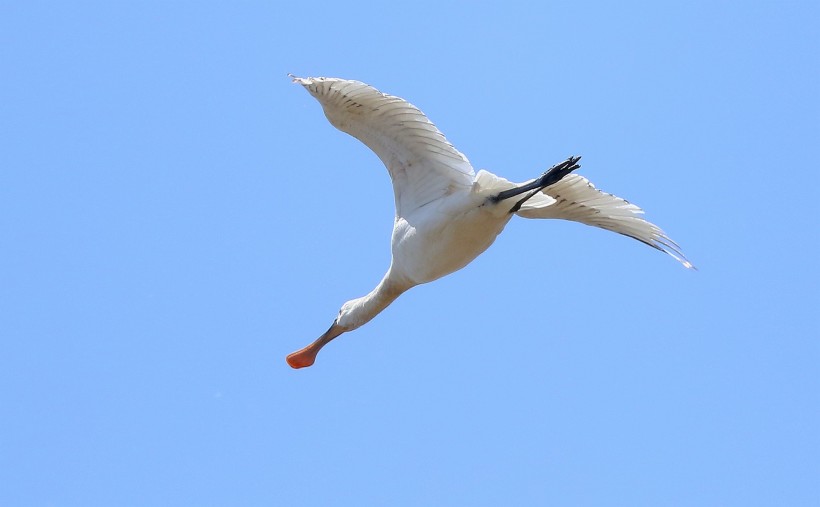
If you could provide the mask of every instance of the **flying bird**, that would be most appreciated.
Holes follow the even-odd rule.
[[[668,254],[688,268],[693,268],[680,249],[662,230],[642,217],[643,210],[625,200],[597,189],[585,178],[572,172],[579,168],[580,157],[573,156],[551,168],[535,179],[522,183],[514,183],[484,170],[476,172],[466,157],[458,151],[420,110],[401,98],[383,93],[363,82],[333,78],[301,78],[289,75],[295,83],[302,85],[321,105],[327,118],[333,126],[359,140],[376,153],[388,170],[393,184],[396,211],[392,239],[392,261],[382,280],[368,295],[344,303],[329,329],[310,345],[287,356],[287,362],[293,369],[311,366],[321,348],[340,335],[366,324],[408,289],[437,279],[463,268],[491,245],[513,216],[537,219],[561,219],[574,221],[623,234]]]

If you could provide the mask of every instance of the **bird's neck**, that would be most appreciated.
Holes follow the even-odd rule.
[[[368,294],[350,302],[352,305],[350,319],[352,325],[354,329],[363,325],[371,320],[388,306],[404,292],[409,288],[408,284],[401,283],[391,278],[389,271],[379,284]]]

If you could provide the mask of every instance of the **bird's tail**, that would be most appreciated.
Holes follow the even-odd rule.
[[[574,221],[619,233],[633,238],[670,255],[688,268],[695,268],[686,258],[679,246],[664,233],[660,228],[643,218],[643,210],[625,200],[597,189],[585,178],[576,174],[569,174],[556,183],[546,188],[528,200],[515,213],[525,218],[553,219],[562,219]]]

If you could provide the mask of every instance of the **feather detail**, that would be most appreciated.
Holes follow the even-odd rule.
[[[570,220],[611,231],[633,238],[670,255],[688,268],[695,268],[686,258],[678,245],[667,236],[665,232],[642,216],[644,212],[641,208],[621,198],[601,191],[585,178],[576,174],[569,174],[555,184],[543,189],[542,193],[551,198],[547,201],[530,199],[517,211],[518,215],[527,218],[549,218]]]
[[[393,183],[397,216],[406,216],[422,206],[452,193],[454,188],[471,189],[475,175],[472,166],[466,157],[454,147],[427,117],[417,108],[401,98],[385,94],[362,82],[330,78],[300,78],[291,76],[294,82],[303,85],[321,104],[326,116],[332,125],[358,139],[375,152],[387,168]]]

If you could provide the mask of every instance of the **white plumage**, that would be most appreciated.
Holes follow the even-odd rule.
[[[578,167],[576,157],[555,166],[541,177],[518,185],[483,170],[475,173],[468,159],[450,144],[444,136],[419,109],[401,98],[385,94],[361,82],[332,78],[300,78],[291,76],[318,100],[331,124],[358,139],[374,151],[388,169],[393,183],[396,216],[392,239],[392,259],[390,267],[379,285],[366,296],[346,302],[328,331],[310,345],[288,356],[288,363],[295,368],[310,366],[321,348],[337,336],[365,324],[409,288],[439,278],[462,268],[489,247],[514,214],[526,218],[552,218],[576,221],[629,236],[669,254],[688,268],[693,268],[676,244],[658,227],[644,219],[640,208],[618,197],[599,191],[584,177],[569,173]]]

